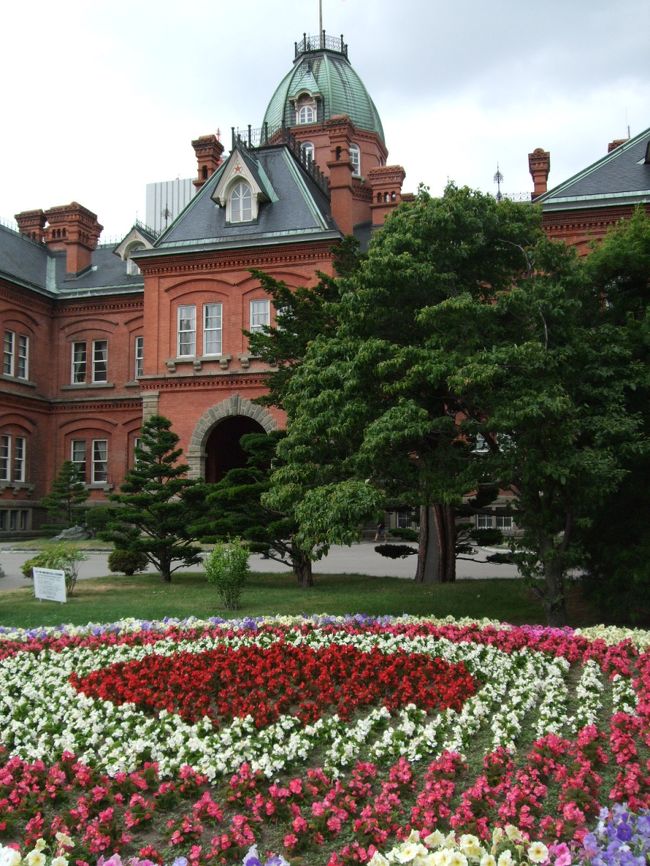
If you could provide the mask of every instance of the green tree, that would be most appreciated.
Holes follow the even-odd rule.
[[[385,502],[420,507],[421,531],[416,578],[421,581],[449,581],[455,578],[456,533],[455,506],[484,480],[486,463],[474,460],[469,439],[461,434],[459,419],[468,409],[460,393],[450,390],[447,380],[453,369],[443,352],[432,350],[430,329],[424,318],[428,309],[463,294],[484,305],[489,293],[506,289],[529,269],[524,249],[532,246],[541,235],[538,214],[531,208],[503,201],[498,208],[491,197],[450,186],[442,199],[433,199],[422,189],[414,202],[398,207],[381,231],[375,235],[366,259],[340,283],[336,330],[310,341],[304,360],[290,381],[284,401],[290,418],[288,437],[279,450],[287,464],[276,471],[267,503],[279,508],[295,507],[304,544],[347,542],[356,536],[358,522],[370,519]]]
[[[76,465],[71,461],[65,460],[52,484],[50,492],[42,499],[41,503],[47,510],[49,515],[58,522],[62,522],[68,527],[82,521],[85,510],[84,506],[90,494],[79,475]]]
[[[188,466],[178,462],[183,450],[177,447],[179,438],[171,429],[171,422],[162,416],[154,415],[146,420],[142,427],[140,444],[136,451],[136,464],[127,473],[120,493],[112,494],[110,498],[115,505],[111,511],[107,529],[101,533],[102,537],[113,542],[117,548],[144,554],[166,582],[171,581],[171,574],[179,568],[200,562],[201,549],[190,529],[199,517],[203,507],[201,498],[191,496],[197,482],[187,477]]]
[[[420,505],[424,519],[417,574],[420,579],[452,579],[455,542],[454,509],[466,493],[489,481],[516,493],[516,522],[523,531],[520,564],[544,599],[549,623],[562,624],[566,617],[564,592],[567,573],[584,558],[575,529],[589,521],[598,505],[626,476],[625,459],[643,445],[638,416],[627,412],[626,397],[639,381],[639,364],[633,361],[628,331],[610,320],[585,266],[565,245],[549,243],[541,233],[538,210],[451,186],[436,201],[422,191],[415,202],[398,208],[371,246],[366,262],[344,285],[338,328],[333,336],[314,340],[289,384],[285,400],[292,423],[279,451],[286,464],[275,471],[266,501],[274,506],[294,504],[303,543],[346,541],[362,515],[369,516],[387,494],[394,501]],[[472,445],[479,432],[489,444],[489,454],[477,454]]]
[[[647,517],[650,512],[650,454],[648,450],[628,456],[625,463],[628,473],[622,484],[609,494],[601,504],[591,524],[581,529],[581,539],[587,554],[584,582],[589,595],[596,601],[608,621],[630,621],[638,624],[650,622],[650,524]],[[646,436],[650,437],[650,314],[648,306],[650,287],[650,218],[640,207],[631,219],[620,222],[592,252],[585,265],[595,289],[603,301],[605,313],[610,322],[626,329],[634,359],[640,364],[645,376],[636,388],[626,394],[626,412],[641,417]]]
[[[296,540],[298,527],[294,516],[263,506],[261,496],[268,490],[271,467],[275,459],[277,443],[284,436],[284,432],[277,431],[270,433],[251,433],[242,437],[240,443],[247,456],[245,467],[230,469],[218,483],[204,486],[206,513],[194,530],[205,542],[225,541],[237,537],[246,540],[250,551],[262,554],[270,559],[290,566],[300,585],[306,587],[313,585],[311,551],[303,550]]]

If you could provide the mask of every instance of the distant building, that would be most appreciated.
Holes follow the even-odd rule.
[[[146,184],[146,215],[145,222],[156,234],[160,234],[168,228],[190,201],[196,191],[192,178],[172,180]]]

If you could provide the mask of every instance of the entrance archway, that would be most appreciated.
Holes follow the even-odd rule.
[[[234,416],[225,419],[215,426],[207,440],[205,448],[205,480],[210,483],[214,483],[220,480],[230,469],[242,467],[246,464],[247,456],[240,443],[241,437],[248,433],[265,433],[264,429],[256,420],[243,416]]]
[[[189,476],[195,478],[206,478],[206,456],[208,449],[208,441],[213,434],[218,438],[217,430],[227,421],[234,420],[253,422],[253,426],[247,427],[236,437],[236,429],[230,429],[231,439],[236,439],[237,445],[243,432],[269,432],[278,428],[277,420],[266,409],[237,394],[232,395],[206,411],[198,421],[192,434],[187,454],[187,462],[189,466]],[[211,469],[213,477],[219,472]],[[224,435],[229,428],[225,428]]]

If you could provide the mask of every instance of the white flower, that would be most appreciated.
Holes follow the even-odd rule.
[[[21,859],[20,853],[14,849],[8,847],[0,846],[0,866],[19,866]]]
[[[25,859],[25,863],[29,866],[45,866],[46,859],[44,854],[40,851],[35,848],[26,855]]]
[[[541,842],[537,841],[531,844],[527,851],[527,854],[532,863],[543,863],[548,859],[549,853],[547,846]]]

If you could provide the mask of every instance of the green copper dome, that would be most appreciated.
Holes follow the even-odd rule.
[[[304,36],[295,46],[295,58],[293,68],[283,79],[270,100],[264,116],[264,124],[268,124],[268,134],[272,135],[279,127],[296,126],[295,104],[293,100],[302,93],[308,93],[315,97],[317,108],[317,121],[322,122],[336,115],[346,114],[358,128],[376,132],[384,140],[383,127],[377,110],[361,79],[349,63],[346,46],[342,38],[327,37],[324,32],[321,37]]]

